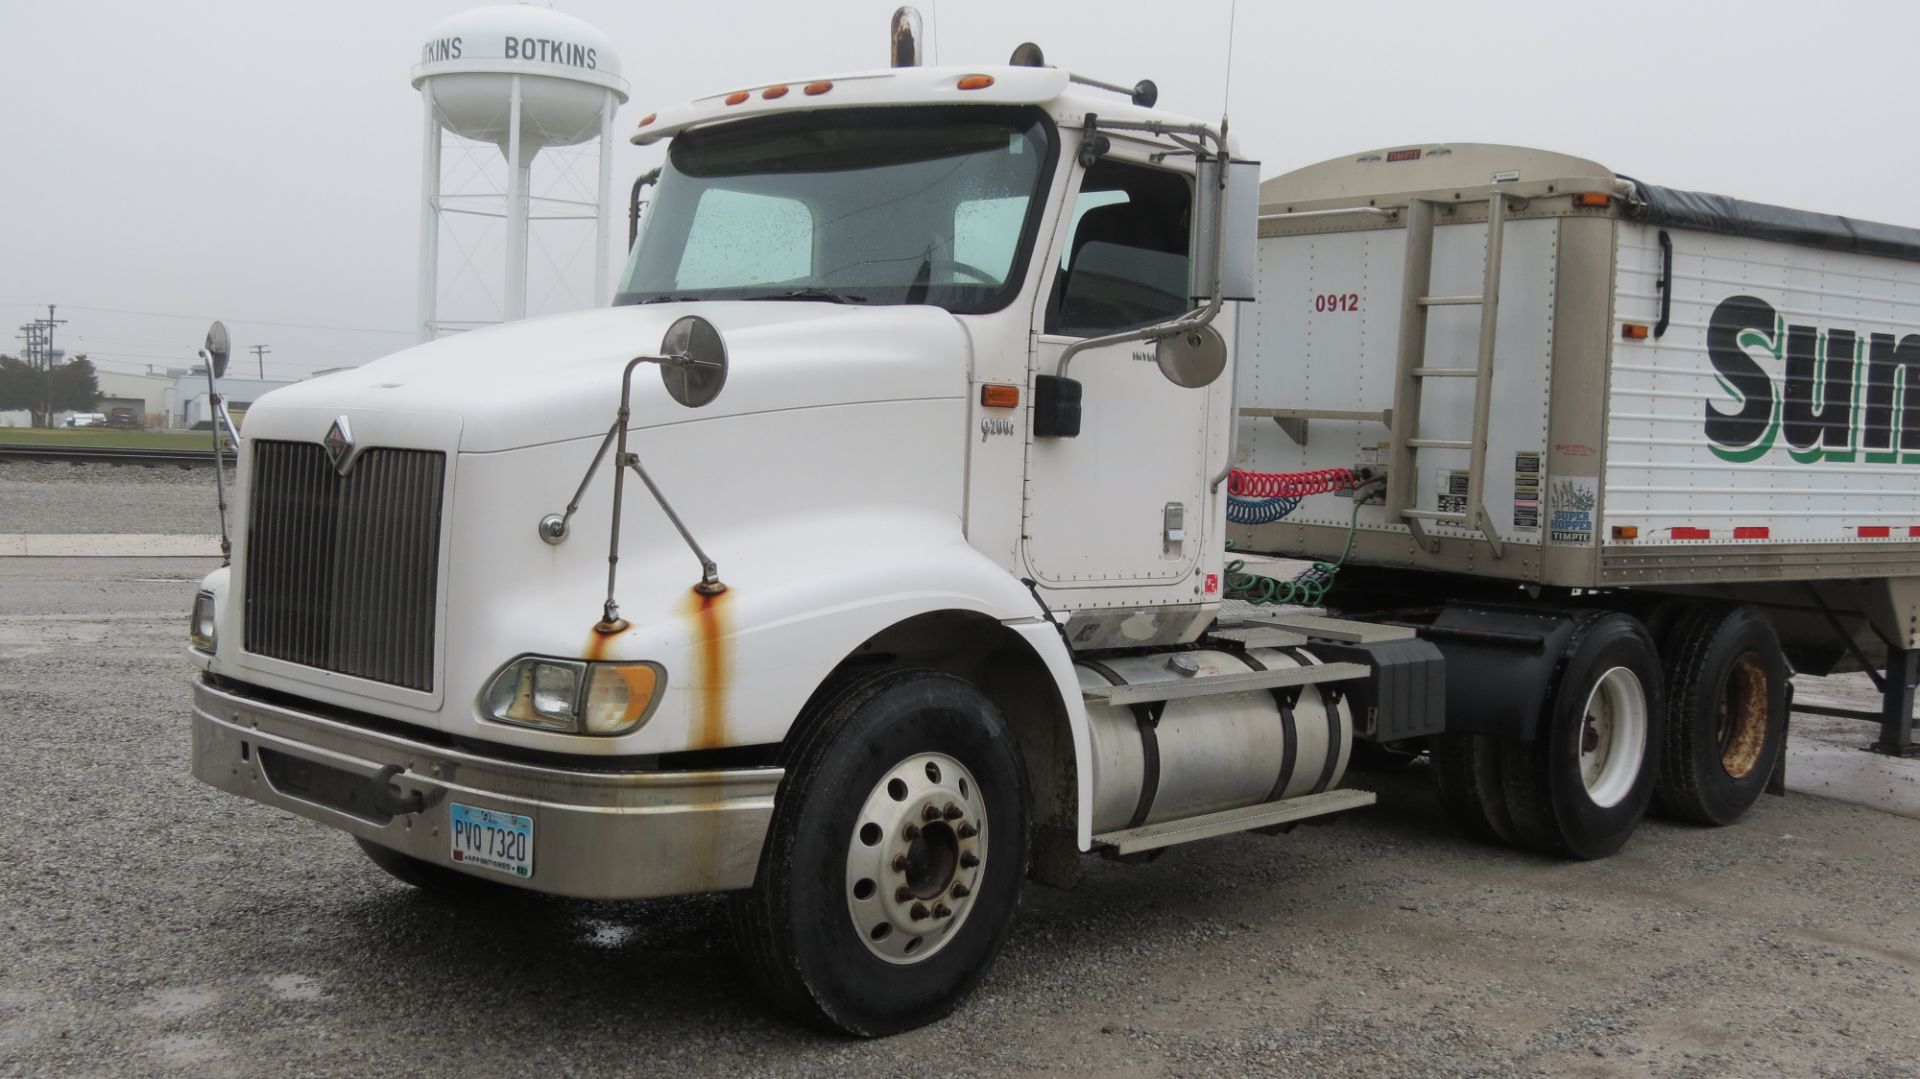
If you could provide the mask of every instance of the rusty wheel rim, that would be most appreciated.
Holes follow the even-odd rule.
[[[911,964],[928,958],[951,941],[972,909],[987,857],[988,824],[981,789],[971,773],[957,760],[943,753],[921,753],[908,756],[879,779],[855,819],[846,862],[846,903],[856,931],[871,953],[892,964]]]
[[[1748,652],[1740,655],[1732,665],[1719,695],[1716,716],[1716,738],[1722,768],[1732,779],[1741,779],[1750,774],[1757,765],[1765,747],[1768,724],[1770,686],[1765,667],[1754,653]]]

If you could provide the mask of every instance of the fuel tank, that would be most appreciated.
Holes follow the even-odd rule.
[[[1350,758],[1353,727],[1351,710],[1335,687],[1324,684],[1226,693],[1133,705],[1088,705],[1088,717],[1093,750],[1094,832],[1100,833],[1318,793],[1338,785]],[[1199,650],[1082,660],[1076,666],[1082,687],[1176,683],[1198,678],[1320,664],[1319,660],[1303,648],[1266,648],[1237,652]]]

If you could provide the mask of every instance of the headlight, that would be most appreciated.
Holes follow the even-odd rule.
[[[526,656],[509,663],[492,679],[480,702],[486,716],[501,722],[544,729],[604,736],[624,734],[638,728],[650,717],[665,682],[664,671],[654,663],[594,663]]]
[[[215,599],[211,592],[201,591],[196,596],[190,621],[190,639],[192,647],[201,651],[211,653],[215,651],[216,642]]]

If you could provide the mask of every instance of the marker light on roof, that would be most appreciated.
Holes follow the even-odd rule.
[[[762,91],[762,98],[768,100],[775,100],[783,97],[789,92],[789,88],[785,85],[777,85],[768,87]]]
[[[991,75],[979,74],[971,74],[958,79],[957,88],[964,91],[983,89],[990,87],[994,84],[994,79]]]
[[[643,127],[649,126],[657,120],[657,113],[650,113],[641,120],[638,126]]]
[[[829,91],[834,87],[832,81],[819,81],[808,84],[804,87],[803,92],[808,96],[817,96],[825,93]]]
[[[750,95],[745,91],[737,91],[728,95],[725,100],[725,104],[729,106],[734,106],[747,101]]]

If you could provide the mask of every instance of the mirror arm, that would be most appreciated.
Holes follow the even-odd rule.
[[[615,597],[625,471],[629,466],[636,472],[702,565],[702,577],[694,590],[703,595],[714,595],[727,589],[717,577],[717,566],[698,545],[657,487],[639,464],[638,455],[628,451],[629,424],[631,416],[631,379],[635,368],[646,363],[684,367],[700,364],[689,356],[638,356],[629,361],[623,370],[620,403],[612,434],[616,439],[614,489],[608,560],[607,594],[603,606],[603,617],[596,630],[605,635],[627,628],[619,614]]]
[[[610,427],[597,450],[573,497],[567,505],[563,514],[549,514],[542,518],[538,527],[541,538],[549,544],[557,545],[567,537],[571,518],[577,511],[580,503],[606,455],[607,451],[614,441],[619,429],[618,420],[615,425]]]
[[[224,566],[231,566],[231,545],[227,520],[227,509],[225,497],[224,462],[218,419],[210,418],[214,454],[217,503],[221,532],[220,541]],[[204,364],[208,376],[210,407],[217,417],[227,419],[228,429],[232,428],[230,417],[226,416],[223,402],[216,388],[213,357],[208,349],[202,348],[198,353]]]
[[[1173,320],[1138,329],[1077,341],[1062,351],[1055,374],[1065,379],[1071,361],[1078,353],[1094,348],[1135,341],[1155,341],[1204,328],[1214,321],[1223,305],[1221,267],[1225,245],[1217,241],[1213,245],[1212,291],[1205,306]],[[1103,120],[1100,125],[1110,128],[1147,131],[1186,145],[1176,134],[1181,133],[1211,142],[1222,161],[1219,181],[1224,188],[1227,174],[1224,135],[1202,125],[1174,125],[1157,122],[1122,122]],[[1225,197],[1215,198],[1211,228],[1217,238],[1223,225]]]

